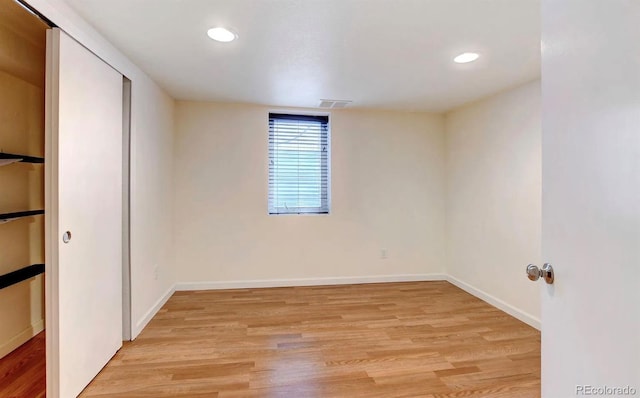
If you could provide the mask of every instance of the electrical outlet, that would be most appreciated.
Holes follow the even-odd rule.
[[[381,250],[380,248],[380,259],[384,259],[383,260],[388,258],[388,250],[386,248],[382,248]]]
[[[154,270],[154,279],[157,280],[158,280],[159,274],[159,266],[157,265],[155,265]]]

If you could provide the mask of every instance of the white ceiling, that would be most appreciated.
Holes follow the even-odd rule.
[[[534,79],[540,75],[540,0],[99,0],[66,0],[75,9],[173,96],[178,99],[260,103],[269,105],[315,107],[321,98],[354,100],[352,107],[379,108],[430,111],[444,111],[496,92]],[[240,37],[232,43],[220,43],[210,40],[206,34],[208,28],[221,25],[232,28]],[[481,53],[481,58],[475,63],[460,65],[451,62],[454,56],[468,51]]]

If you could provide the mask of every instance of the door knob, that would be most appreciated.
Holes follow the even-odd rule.
[[[528,278],[532,281],[537,281],[541,276],[547,284],[553,284],[554,280],[554,272],[553,268],[550,263],[545,263],[540,270],[536,265],[530,264],[527,266],[526,271]]]
[[[71,239],[71,232],[69,231],[67,231],[63,234],[62,239],[65,244],[69,242]]]

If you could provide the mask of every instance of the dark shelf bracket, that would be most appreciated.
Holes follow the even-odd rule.
[[[26,280],[36,276],[45,272],[45,264],[34,264],[18,270],[9,273],[4,275],[0,276],[0,289],[2,289]]]
[[[44,158],[39,157],[35,157],[23,155],[13,154],[4,153],[0,152],[0,161],[5,160],[10,161],[14,161],[26,163],[36,163],[40,164],[44,163]]]
[[[10,213],[0,214],[0,224],[9,222],[17,219],[39,215],[43,215],[44,214],[44,210],[33,210],[31,211],[18,212]]]

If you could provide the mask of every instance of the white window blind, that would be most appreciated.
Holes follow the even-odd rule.
[[[269,214],[318,214],[329,213],[329,200],[328,196],[329,178],[329,155],[328,116],[296,115],[269,113],[269,196],[268,200]]]

